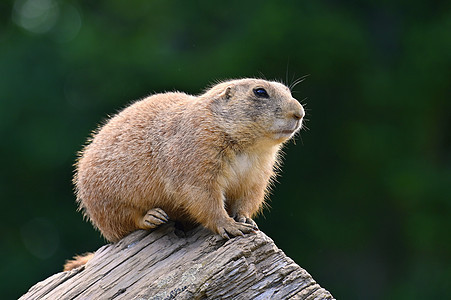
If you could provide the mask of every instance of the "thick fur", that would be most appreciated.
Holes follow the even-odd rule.
[[[240,79],[219,83],[197,97],[180,92],[157,94],[134,103],[113,117],[93,135],[92,141],[82,151],[78,160],[74,180],[79,207],[106,239],[116,242],[134,230],[152,228],[145,216],[151,209],[162,209],[171,220],[199,223],[224,237],[238,235],[256,230],[255,224],[251,219],[262,207],[267,189],[274,172],[280,146],[297,132],[301,126],[304,109],[292,96],[289,89],[282,84],[258,79]],[[269,98],[258,97],[253,91],[257,88],[265,88]]]

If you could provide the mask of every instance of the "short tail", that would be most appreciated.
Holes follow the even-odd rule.
[[[74,258],[70,260],[66,260],[66,262],[64,265],[64,271],[69,271],[73,269],[77,268],[86,264],[94,255],[94,253],[90,252],[83,254],[74,256]]]

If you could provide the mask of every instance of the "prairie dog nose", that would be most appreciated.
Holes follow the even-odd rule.
[[[293,117],[298,120],[302,119],[304,115],[304,111],[302,110],[298,111],[296,111],[293,113]]]
[[[305,114],[305,112],[301,104],[295,100],[293,100],[292,109],[291,113],[293,118],[297,120],[299,120],[303,118]]]

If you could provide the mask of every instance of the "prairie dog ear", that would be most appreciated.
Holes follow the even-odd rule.
[[[224,99],[230,99],[232,96],[232,88],[231,86],[227,86],[220,94],[220,97]]]

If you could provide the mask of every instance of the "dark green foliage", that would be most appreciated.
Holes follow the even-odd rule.
[[[61,270],[64,260],[74,254],[94,250],[104,243],[99,234],[77,213],[71,184],[72,168],[77,152],[98,123],[130,102],[152,93],[178,89],[190,93],[199,93],[209,84],[221,79],[255,76],[282,80],[289,84],[297,78],[309,74],[306,80],[294,88],[294,96],[306,104],[309,130],[303,131],[297,141],[288,145],[282,175],[271,196],[271,210],[256,220],[259,226],[291,257],[338,299],[450,299],[451,203],[451,9],[449,1],[186,1],[115,1],[18,0],[0,2],[0,156],[1,160],[0,189],[2,208],[0,254],[2,258],[0,288],[3,299],[16,298],[37,282]]]

